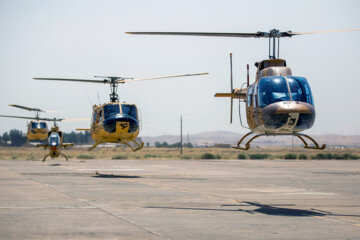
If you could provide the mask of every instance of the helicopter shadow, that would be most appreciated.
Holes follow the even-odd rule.
[[[299,217],[320,216],[322,216],[332,214],[331,212],[327,212],[313,209],[309,210],[293,208],[279,207],[280,206],[297,206],[292,204],[286,205],[287,204],[279,205],[273,205],[261,204],[256,202],[242,201],[247,205],[233,205],[236,206],[244,206],[249,207],[247,206],[259,207],[256,209],[252,210],[248,210],[238,209],[238,211],[243,211],[252,214],[260,213],[262,214],[274,216],[282,216]],[[224,206],[232,206],[230,205],[221,205]]]
[[[98,178],[111,178],[113,179],[116,178],[114,179],[121,178],[119,179],[124,178],[141,178],[140,176],[132,175],[124,175],[108,174],[104,174],[96,172],[95,174],[97,174],[91,177]]]
[[[61,164],[57,163],[52,163],[54,164],[49,164],[49,166],[61,166]]]
[[[199,208],[177,207],[163,207],[149,206],[145,208],[163,209],[184,210],[207,211],[232,212],[245,212],[251,214],[263,214],[271,216],[301,217],[326,216],[339,216],[356,217],[360,217],[360,215],[333,214],[334,213],[317,209],[313,209],[313,208],[309,210],[293,208],[279,207],[280,206],[297,206],[293,204],[262,204],[255,202],[244,201],[239,204],[231,205],[221,205],[221,207],[245,207],[243,208],[234,209],[212,208]],[[253,210],[247,210],[248,207],[258,207]]]

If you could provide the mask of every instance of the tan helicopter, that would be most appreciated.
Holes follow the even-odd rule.
[[[90,131],[92,139],[95,141],[94,145],[89,148],[89,152],[102,143],[120,143],[130,147],[134,151],[142,149],[144,144],[141,140],[137,139],[140,129],[140,120],[137,108],[135,104],[123,102],[119,102],[119,100],[117,92],[118,84],[123,84],[127,82],[168,78],[182,77],[202,75],[205,75],[209,73],[200,73],[196,74],[190,74],[145,78],[140,78],[136,79],[132,78],[100,76],[94,76],[98,78],[103,78],[103,80],[77,79],[47,78],[32,78],[35,80],[48,80],[69,81],[82,82],[95,83],[110,84],[110,88],[111,92],[110,97],[110,102],[103,104],[93,106],[91,125],[90,129],[78,129],[76,130]]]
[[[250,85],[249,80],[249,67],[247,67],[248,71],[247,83],[242,85],[242,87],[233,89],[232,76],[232,55],[230,55],[231,75],[231,93],[217,93],[215,97],[231,97],[231,123],[232,121],[232,113],[233,99],[237,98],[246,103],[246,111],[248,127],[251,131],[243,136],[233,148],[244,150],[248,150],[252,141],[261,136],[292,135],[298,137],[303,143],[305,148],[316,149],[324,149],[326,145],[320,145],[311,137],[300,132],[311,128],[315,120],[315,111],[312,93],[308,81],[303,77],[293,76],[290,68],[286,66],[286,61],[279,58],[279,40],[283,37],[290,37],[298,35],[307,34],[331,32],[360,31],[360,29],[353,29],[307,32],[281,32],[277,29],[273,29],[268,32],[246,33],[217,33],[195,32],[125,32],[129,34],[170,35],[201,36],[230,37],[269,38],[269,59],[260,62],[255,64],[257,68],[255,82]],[[252,134],[256,134],[243,145],[242,142]],[[310,146],[305,139],[310,140],[314,145]],[[276,55],[276,46],[277,48],[277,58]]]
[[[27,141],[42,141],[47,139],[49,130],[46,121],[39,117],[39,112],[54,112],[52,111],[45,111],[38,108],[31,108],[19,105],[12,104],[8,106],[11,106],[30,111],[35,111],[36,113],[35,117],[12,116],[4,115],[0,115],[0,117],[6,117],[15,118],[28,119],[32,120],[27,125],[27,133],[26,138],[27,136]]]
[[[42,161],[45,161],[47,157],[56,158],[60,157],[61,156],[65,157],[66,161],[68,161],[68,157],[65,154],[61,153],[60,149],[63,148],[65,149],[74,145],[74,143],[63,143],[63,136],[62,131],[60,131],[58,126],[56,122],[64,120],[65,119],[59,119],[53,118],[55,119],[47,119],[47,121],[53,121],[54,125],[48,133],[48,143],[46,144],[38,144],[37,147],[43,147],[46,151],[47,147],[49,150],[49,154],[48,154],[44,157]]]

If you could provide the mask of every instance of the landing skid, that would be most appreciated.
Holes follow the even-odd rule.
[[[136,144],[137,147],[135,148],[132,146],[127,142],[122,142],[120,143],[124,144],[132,149],[133,152],[137,151],[143,148],[144,144],[144,142],[141,142],[141,145],[137,142],[133,140],[129,141],[135,144]]]
[[[51,155],[49,154],[47,154],[43,159],[42,161],[45,162],[46,158]]]
[[[252,137],[247,141],[245,145],[241,145],[241,144],[245,139],[246,138],[252,134],[254,133],[252,132],[250,132],[246,134],[238,141],[237,145],[234,145],[233,147],[234,149],[243,150],[247,151],[246,150],[250,149],[250,143],[257,138],[263,136],[267,136],[271,135],[275,136],[280,135],[280,136],[285,135],[292,135],[298,137],[303,143],[305,148],[309,149],[322,150],[326,148],[326,144],[322,144],[320,147],[319,145],[314,139],[309,136],[305,134],[298,133],[288,134],[268,134],[266,133],[258,134]],[[310,146],[305,140],[305,138],[309,139],[314,145],[315,146]]]
[[[67,161],[68,161],[68,157],[64,154],[60,153],[59,156],[63,156],[66,160]],[[50,156],[50,154],[47,154],[43,159],[42,161],[45,162],[46,158]]]
[[[97,147],[99,143],[97,142],[95,142],[94,145],[89,148],[88,151],[91,151]]]
[[[143,148],[144,144],[144,142],[140,142],[142,143],[140,144],[137,142],[133,140],[129,140],[128,142],[119,142],[129,147],[134,152],[139,150]],[[90,151],[94,149],[98,146],[99,143],[97,141],[95,144],[88,149],[88,151]],[[129,142],[133,143],[137,146],[135,147],[131,146],[129,143]]]

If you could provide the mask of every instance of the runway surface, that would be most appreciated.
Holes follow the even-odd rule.
[[[224,160],[74,160],[67,162],[60,159],[45,162],[20,160],[0,160],[0,239],[172,239],[176,240],[193,239],[201,240],[222,239],[360,239],[360,161],[344,161]]]

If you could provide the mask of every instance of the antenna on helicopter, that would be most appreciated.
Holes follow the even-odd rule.
[[[100,101],[99,93],[97,91],[97,94],[99,105],[101,104]]]
[[[233,93],[234,92],[233,85],[233,76],[232,61],[232,53],[230,53],[230,81],[231,87],[230,91]],[[232,124],[233,116],[233,97],[231,97],[230,100],[231,105],[230,114],[230,124]]]

